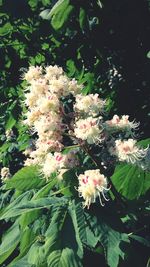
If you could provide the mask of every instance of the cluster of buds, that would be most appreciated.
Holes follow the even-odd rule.
[[[134,164],[139,163],[146,156],[147,150],[139,147],[134,139],[127,139],[126,136],[133,137],[132,133],[140,125],[134,121],[130,121],[128,115],[124,115],[120,117],[116,115],[110,120],[104,121],[103,116],[105,109],[106,101],[100,98],[98,94],[93,94],[83,95],[82,92],[83,85],[79,85],[75,79],[69,79],[60,67],[56,66],[49,66],[45,68],[31,66],[28,71],[24,74],[24,78],[27,82],[27,86],[25,96],[25,103],[28,109],[25,122],[37,136],[35,143],[35,149],[24,152],[29,155],[24,165],[38,164],[46,179],[49,179],[53,173],[57,174],[58,179],[62,179],[65,172],[69,169],[76,167],[79,163],[77,156],[74,150],[69,150],[67,154],[62,153],[65,146],[65,134],[70,141],[81,146],[81,149],[86,146],[90,148],[94,145],[100,146],[103,152],[106,147],[108,155],[117,161],[125,161]],[[84,200],[84,206],[89,208],[90,204],[96,201],[98,197],[102,206],[103,204],[101,196],[106,200],[105,192],[107,192],[107,178],[101,173],[99,169],[94,170],[88,170],[78,176],[78,180],[79,184],[78,189],[79,194]],[[70,111],[66,114],[63,104],[64,99],[70,97],[73,104]],[[118,132],[125,132],[124,135],[118,135]],[[104,158],[102,154],[102,159]]]

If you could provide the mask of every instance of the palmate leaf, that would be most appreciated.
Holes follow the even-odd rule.
[[[2,238],[2,242],[0,246],[0,264],[4,262],[10,255],[14,250],[18,244],[20,240],[20,231],[18,222],[15,222],[8,231],[4,234]]]
[[[102,214],[98,216],[99,218],[90,215],[86,213],[85,213],[89,225],[91,226],[89,228],[91,232],[91,228],[92,229],[95,235],[96,238],[97,236],[97,242],[99,241],[102,245],[104,248],[105,253],[108,266],[113,267],[118,267],[120,256],[123,260],[125,255],[124,251],[122,251],[120,245],[124,242],[130,242],[129,239],[128,235],[126,233],[122,233],[115,230],[107,223],[107,219],[105,223],[105,219]],[[87,231],[87,236],[88,234],[88,229]]]
[[[28,262],[37,266],[41,266],[45,264],[45,261],[48,261],[46,266],[51,267],[80,267],[81,265],[80,255],[78,255],[79,251],[78,250],[78,244],[77,242],[73,224],[70,216],[68,212],[68,205],[65,205],[61,207],[54,208],[54,212],[52,212],[52,218],[50,224],[45,233],[45,240],[43,245],[39,242],[35,242],[30,249],[28,255]]]
[[[29,190],[32,189],[40,188],[45,184],[45,180],[40,176],[38,166],[26,166],[28,167],[24,167],[15,174],[11,179],[6,182],[6,189],[13,189],[11,188],[17,189],[23,191]]]
[[[48,237],[47,241],[50,246],[50,254],[47,259],[49,267],[80,267],[81,263],[82,251],[80,250],[78,241],[76,237],[74,226],[72,222],[71,218],[67,210],[65,212],[60,210],[59,209],[58,218],[56,216],[52,226],[47,233]]]

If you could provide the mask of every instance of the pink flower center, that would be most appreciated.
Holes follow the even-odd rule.
[[[132,149],[128,146],[127,146],[123,148],[124,152],[130,152],[131,150]]]
[[[64,158],[62,156],[58,155],[57,154],[56,159],[58,161],[60,161]]]
[[[95,179],[93,179],[93,182],[96,187],[99,183],[100,182]]]
[[[85,176],[82,180],[83,183],[86,184],[88,183],[88,176]]]

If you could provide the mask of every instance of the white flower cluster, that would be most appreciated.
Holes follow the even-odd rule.
[[[66,96],[70,94],[70,93],[75,96],[82,88],[82,85],[79,85],[76,80],[70,79],[66,76],[61,68],[57,66],[49,66],[45,68],[39,67],[30,66],[28,71],[25,73],[23,78],[27,81],[28,84],[25,95],[25,103],[28,107],[28,111],[26,114],[27,120],[26,118],[25,123],[31,127],[33,132],[38,134],[38,138],[35,143],[35,151],[30,151],[29,156],[26,161],[24,165],[39,164],[42,166],[42,170],[46,178],[52,173],[52,170],[56,171],[62,168],[69,168],[77,164],[74,153],[69,153],[67,157],[69,157],[67,162],[66,157],[62,156],[64,163],[63,165],[59,160],[55,160],[55,153],[53,156],[52,152],[59,152],[63,149],[62,139],[63,133],[66,127],[62,120],[61,107],[61,103],[60,99],[62,96]]]
[[[103,128],[99,127],[98,122],[99,122],[97,118],[87,117],[89,118],[84,119],[80,119],[76,121],[75,126],[74,132],[76,137],[83,140],[86,140],[88,144],[94,144],[102,141],[101,135],[102,131],[102,129]]]
[[[142,159],[146,156],[148,148],[144,149],[140,148],[136,145],[137,141],[132,139],[127,139],[129,140],[122,140],[124,141],[118,140],[116,140],[115,143],[115,147],[114,149],[110,149],[110,151],[112,155],[116,155],[118,157],[119,161],[126,161],[133,164],[138,161]]]
[[[61,173],[62,170],[67,171],[69,169],[73,168],[73,167],[78,165],[78,159],[77,159],[75,154],[74,151],[72,151],[68,153],[63,155],[62,153],[56,152],[53,154],[51,153],[47,154],[47,155],[43,164],[43,173],[44,173],[46,178],[48,178],[50,177],[52,173]],[[58,178],[62,179],[62,176],[58,175],[60,176]],[[63,172],[62,173],[63,175]]]
[[[92,203],[96,202],[96,198],[99,197],[100,203],[103,207],[104,204],[102,203],[101,194],[105,201],[109,200],[105,197],[105,192],[110,189],[107,188],[107,181],[106,177],[102,174],[101,174],[99,169],[95,169],[97,170],[88,170],[83,173],[85,174],[80,174],[78,178],[79,180],[79,186],[78,188],[79,194],[84,200],[84,207],[89,207],[91,204]]]
[[[98,94],[90,94],[85,96],[80,94],[79,93],[76,97],[76,102],[74,106],[75,110],[80,113],[87,116],[88,113],[88,116],[96,116],[100,114],[98,113],[103,113],[104,107],[106,105],[106,101],[100,99]]]
[[[81,94],[77,94],[79,95],[76,95],[76,101],[74,106],[74,110],[77,112],[77,116],[78,116],[75,122],[75,124],[74,133],[76,137],[82,140],[87,141],[88,144],[95,144],[101,143],[103,139],[102,134],[103,130],[102,126],[100,122],[102,117],[99,115],[104,112],[104,108],[107,102],[99,98],[98,94],[90,94],[85,96]]]
[[[121,116],[121,119],[118,115],[114,115],[112,119],[107,121],[106,122],[106,126],[109,130],[110,128],[115,129],[127,129],[131,130],[129,129],[134,129],[134,130],[138,128],[139,125],[140,124],[134,121],[129,121],[129,117],[130,116],[126,115]]]
[[[101,160],[104,165],[103,160],[107,162],[116,159],[134,164],[141,161],[147,155],[147,149],[143,149],[138,146],[136,140],[132,139],[126,140],[140,124],[129,120],[129,115],[124,115],[120,117],[115,114],[111,120],[103,121],[102,115],[107,101],[102,100],[97,94],[82,95],[81,90],[83,86],[78,84],[75,79],[70,79],[66,76],[61,68],[57,66],[47,66],[46,68],[30,66],[27,73],[24,74],[24,79],[28,82],[27,90],[25,94],[25,103],[28,107],[27,118],[25,122],[38,137],[35,143],[35,150],[26,149],[25,154],[30,156],[26,160],[25,165],[37,164],[41,166],[42,172],[47,180],[53,173],[57,174],[58,179],[62,179],[64,174],[67,170],[79,165],[76,154],[73,150],[66,154],[62,153],[65,143],[65,135],[73,142],[82,148],[89,145],[97,145],[101,144],[102,151]],[[79,184],[78,191],[84,200],[84,206],[89,208],[90,204],[96,201],[98,196],[101,204],[103,205],[101,196],[106,200],[105,192],[108,190],[106,177],[101,173],[99,169],[94,170],[88,170],[78,176]],[[66,114],[63,104],[64,99],[69,95],[74,103],[71,111]],[[107,165],[103,167],[107,170]]]

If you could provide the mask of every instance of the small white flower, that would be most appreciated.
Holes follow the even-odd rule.
[[[120,140],[116,140],[115,143],[115,147],[109,152],[112,154],[116,155],[118,157],[119,161],[126,161],[133,164],[145,157],[147,153],[148,148],[145,149],[141,148],[140,148],[136,145],[137,141],[132,139],[127,139],[129,140],[123,140],[125,141]]]
[[[101,136],[102,130],[103,129],[99,127],[98,123],[98,119],[96,118],[89,117],[86,119],[81,119],[77,121],[76,120],[75,126],[74,133],[76,137],[80,139],[88,141],[87,142],[87,143],[92,144],[101,142],[103,140]]]
[[[56,95],[52,94],[47,94],[46,96],[39,98],[37,102],[37,106],[38,106],[40,111],[42,114],[52,111],[58,111],[60,106],[60,103]]]
[[[38,78],[40,79],[33,80],[29,83],[31,83],[30,88],[30,90],[32,93],[37,95],[37,98],[41,97],[41,94],[43,94],[47,92],[48,90],[48,85],[46,79],[42,78]]]
[[[41,114],[39,110],[40,109],[35,108],[33,109],[32,110],[27,112],[26,115],[27,119],[23,122],[26,124],[30,126],[34,125],[34,124],[38,119]]]
[[[7,141],[11,140],[14,136],[13,130],[11,129],[8,130],[7,129],[5,133]]]
[[[81,93],[82,88],[83,90],[83,85],[82,84],[78,84],[77,80],[73,79],[71,81],[70,79],[68,86],[69,92],[73,94],[75,96],[80,93]]]
[[[88,170],[83,173],[85,174],[80,174],[78,178],[79,182],[78,192],[80,197],[83,197],[84,201],[84,207],[85,207],[89,208],[91,204],[92,203],[96,202],[96,198],[99,197],[100,203],[103,207],[105,205],[102,203],[101,194],[105,201],[107,201],[108,200],[105,195],[105,191],[109,190],[107,187],[107,181],[106,177],[102,174],[101,174],[99,169],[95,169],[97,170]]]
[[[47,66],[45,69],[46,72],[45,77],[47,80],[51,80],[53,78],[59,78],[59,75],[60,77],[63,73],[63,69],[62,68],[57,66],[57,65],[53,66]]]
[[[85,96],[80,94],[78,95],[76,95],[76,102],[74,106],[75,110],[80,113],[86,114],[86,112],[88,116],[94,116],[98,115],[98,114],[103,112],[106,102],[100,99],[98,94],[90,94]]]
[[[42,167],[42,171],[45,177],[48,178],[52,175],[50,174],[57,172],[59,169],[59,165],[57,161],[56,161],[54,156],[50,153],[48,154],[47,154],[45,162],[44,162]]]
[[[56,152],[55,151],[54,155],[51,153],[47,154],[42,168],[42,172],[43,172],[46,178],[49,178],[52,173],[57,173],[58,175],[61,171],[62,174],[62,169],[69,169],[74,167],[77,166],[78,162],[77,160],[74,152],[69,152],[68,154],[64,155],[62,153]]]
[[[40,135],[49,131],[61,130],[62,129],[61,126],[62,128],[61,118],[58,114],[52,111],[50,112],[49,112],[47,116],[43,115],[40,116],[39,119],[35,120],[34,124],[34,128],[35,130],[38,134],[40,137]]]
[[[118,115],[114,115],[112,119],[108,121],[106,121],[106,127],[109,128],[124,129],[132,129],[136,130],[134,129],[138,128],[139,125],[140,124],[134,121],[129,121],[129,117],[130,116],[126,115],[121,116],[121,119]]]
[[[25,101],[24,101],[26,105],[30,108],[33,108],[36,104],[38,98],[37,94],[36,94],[32,92],[28,93],[26,93],[25,96]]]
[[[25,73],[24,73],[23,77],[26,81],[30,83],[33,79],[37,79],[41,77],[42,71],[42,67],[36,66],[37,67],[33,66],[30,66],[28,71]]]
[[[69,93],[68,85],[69,81],[68,77],[64,75],[62,75],[57,79],[52,79],[49,83],[49,91],[53,94],[57,94],[58,97],[65,96],[67,96]]]

